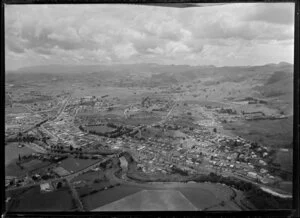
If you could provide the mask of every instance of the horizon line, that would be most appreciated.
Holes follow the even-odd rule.
[[[151,65],[172,66],[178,66],[197,67],[213,67],[217,68],[228,67],[256,67],[270,65],[278,65],[282,63],[292,65],[294,65],[294,63],[292,63],[285,61],[280,61],[282,62],[275,63],[273,62],[260,65],[227,65],[217,66],[212,64],[204,65],[199,65],[179,64],[164,64],[147,62],[141,63],[124,63],[104,64],[51,64],[37,65],[27,66],[21,67],[17,69],[8,69],[4,71],[7,72],[17,72],[20,70],[28,68],[42,67],[51,66],[55,66],[72,67],[91,66],[107,66],[126,65],[141,65],[143,64],[148,65],[146,64]]]

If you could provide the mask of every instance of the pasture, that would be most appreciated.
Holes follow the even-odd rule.
[[[99,160],[85,159],[76,159],[78,158],[69,157],[69,158],[62,160],[60,166],[64,168],[65,169],[70,172],[72,171],[74,172],[79,171],[86,168],[91,165],[96,163],[100,161]]]
[[[31,154],[35,152],[34,150],[29,148],[25,146],[21,148],[17,147],[20,145],[17,143],[9,143],[9,144],[5,146],[5,166],[9,165],[9,164],[18,159],[20,153],[21,156]]]
[[[6,192],[6,197],[12,197],[12,199],[8,206],[9,212],[26,212],[47,211],[71,211],[76,209],[71,196],[69,188],[65,187],[55,191],[46,193],[42,193],[40,190],[40,186],[34,186],[34,187],[22,189],[23,190],[12,191]]]
[[[248,140],[255,141],[262,144],[262,145],[269,146],[274,148],[279,147],[289,147],[292,142],[293,136],[293,117],[289,117],[288,119],[270,120],[245,121],[242,121],[224,124],[224,128],[231,131],[231,132],[244,138]]]
[[[144,190],[139,192],[121,199],[117,201],[99,208],[98,208],[93,211],[161,211],[170,210],[175,211],[173,210],[186,211],[194,211],[198,209],[182,195],[179,191],[173,190]]]

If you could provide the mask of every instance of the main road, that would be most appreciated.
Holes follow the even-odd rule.
[[[52,117],[52,120],[55,120],[63,111],[67,105],[67,104],[71,98],[71,94],[67,100],[66,99],[59,111],[56,116]],[[37,127],[42,124],[46,123],[49,119],[50,118],[48,118],[44,120],[39,122],[33,126],[29,127],[26,129],[21,132],[24,133],[25,133]]]

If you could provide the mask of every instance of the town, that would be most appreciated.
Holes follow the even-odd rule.
[[[5,118],[4,133],[5,204],[7,215],[37,212],[158,211],[275,211],[275,216],[290,217],[294,211],[295,201],[293,193],[297,188],[295,181],[297,136],[294,130],[297,125],[297,115],[294,93],[298,93],[294,77],[297,67],[294,60],[294,43],[295,3],[228,3],[216,4],[179,2],[175,4],[127,4],[59,5],[28,5],[25,11],[22,5],[5,5],[5,71],[4,80]]]
[[[150,176],[154,181],[173,175],[178,175],[169,180],[177,180],[182,176],[214,173],[226,177],[232,177],[255,184],[271,192],[277,191],[279,196],[289,196],[279,189],[279,184],[284,181],[279,164],[273,163],[272,149],[238,136],[229,136],[219,132],[223,123],[230,122],[234,120],[247,120],[252,113],[238,112],[232,108],[208,103],[202,106],[192,101],[180,101],[178,96],[171,99],[162,94],[152,94],[128,105],[120,104],[120,99],[109,95],[95,96],[72,97],[71,93],[64,92],[56,98],[39,102],[10,104],[9,108],[22,107],[26,112],[15,116],[13,112],[5,115],[11,119],[6,119],[6,144],[16,144],[17,148],[14,152],[14,160],[20,173],[16,176],[6,175],[6,190],[13,190],[17,188],[28,187],[40,184],[41,191],[53,191],[54,187],[61,186],[62,179],[72,179],[92,170],[99,170],[100,164],[123,153],[129,154],[136,164],[137,172],[129,173],[123,179],[131,181],[137,180],[148,181]],[[33,153],[22,154],[22,149],[32,149]],[[285,177],[291,177],[290,172],[284,172]],[[278,115],[277,119],[284,119],[283,115]],[[272,120],[277,116],[271,115]],[[124,163],[125,158],[119,160]],[[197,113],[197,117],[192,115]],[[16,170],[15,166],[11,169]]]

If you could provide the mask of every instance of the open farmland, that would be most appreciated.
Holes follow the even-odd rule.
[[[276,148],[277,147],[286,147],[290,149],[293,138],[293,118],[289,117],[288,119],[270,120],[246,121],[242,121],[224,124],[224,129],[232,132],[236,135],[238,135],[252,141],[256,141],[264,145]]]
[[[274,161],[275,163],[279,163],[282,169],[289,172],[292,172],[293,166],[293,151],[292,149],[288,149],[287,151],[279,149],[279,150],[276,151],[275,159]]]
[[[84,128],[88,131],[95,131],[97,133],[102,133],[102,134],[110,132],[114,130],[114,128],[111,128],[107,126],[87,126]]]
[[[207,209],[219,206],[222,201],[227,203],[220,207],[224,210],[229,210],[233,207],[236,211],[241,209],[229,200],[233,193],[229,187],[220,184],[204,183],[183,184],[174,182],[176,183],[160,183],[129,185],[123,185],[99,192],[82,198],[88,208],[98,211],[105,210],[124,210],[128,209],[143,210],[151,209],[151,204],[156,204],[158,200],[163,210],[172,210],[180,208],[183,210],[200,210]],[[176,199],[174,201],[170,199],[168,203],[164,201],[168,197],[168,193],[164,198],[164,191],[172,191],[171,195],[175,194],[175,198],[180,198],[182,203],[182,197],[184,197],[184,204],[178,205],[176,207]],[[132,201],[137,203],[130,205]],[[145,195],[140,194],[145,192]],[[104,197],[106,198],[100,198],[100,196]],[[149,196],[144,196],[149,194]]]
[[[47,161],[35,160],[30,160],[30,161],[23,164],[21,164],[23,168],[22,170],[17,164],[13,162],[9,164],[6,166],[5,175],[8,176],[24,176],[28,173],[30,173],[51,165],[52,163]]]
[[[15,212],[50,211],[72,211],[76,209],[75,205],[73,203],[72,196],[71,196],[69,188],[65,187],[55,191],[46,193],[42,193],[40,190],[40,186],[36,186],[29,188],[25,188],[24,190],[12,191],[6,193],[6,197],[12,197],[12,201],[8,204],[8,210],[11,212]]]
[[[123,185],[116,187],[95,193],[96,194],[89,195],[81,199],[86,206],[88,210],[93,210],[99,207],[118,200],[129,195],[133,194],[142,190],[141,188],[133,186],[127,185]]]
[[[99,160],[83,159],[79,159],[71,157],[68,158],[64,160],[62,160],[60,166],[64,168],[65,169],[70,172],[73,171],[79,171],[86,168],[91,165],[95,164],[95,163],[99,162]]]
[[[5,113],[10,114],[26,113],[30,113],[31,111],[26,108],[25,106],[19,105],[14,105],[11,107],[6,107],[5,109]]]
[[[97,171],[89,171],[85,173],[81,174],[73,179],[72,178],[72,182],[80,181],[93,182],[94,182],[95,179],[104,179],[104,172],[101,170]]]
[[[93,211],[151,211],[156,210],[160,211],[164,210],[165,211],[172,210],[189,211],[193,211],[198,209],[186,199],[179,191],[171,190],[144,190],[142,191],[131,195],[112,203],[96,209]]]
[[[31,154],[35,152],[35,151],[25,146],[21,148],[17,147],[20,145],[17,143],[9,143],[9,144],[5,146],[5,166],[6,166],[14,161],[16,161],[18,158],[20,153],[21,156]]]

